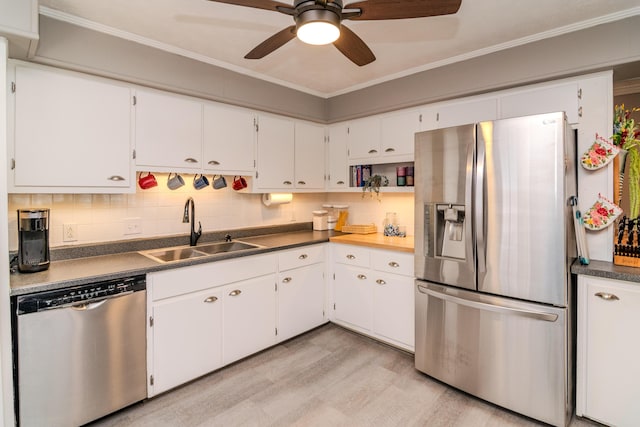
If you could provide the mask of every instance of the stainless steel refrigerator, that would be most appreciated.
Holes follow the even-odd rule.
[[[563,112],[478,123],[418,133],[415,140],[415,213],[416,335],[415,364],[417,369],[452,386],[511,410],[553,425],[563,426],[569,423],[573,410],[573,296],[569,266],[575,251],[569,198],[576,194],[575,150],[574,133],[567,124]]]

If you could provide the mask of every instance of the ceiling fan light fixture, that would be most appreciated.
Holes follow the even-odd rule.
[[[323,45],[332,43],[338,39],[340,35],[340,19],[333,11],[318,9],[312,9],[304,12],[297,17],[296,22],[296,34],[299,39],[305,43],[315,45]]]

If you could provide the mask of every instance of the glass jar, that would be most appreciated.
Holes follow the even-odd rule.
[[[396,212],[387,212],[383,224],[383,232],[385,236],[398,236],[398,227],[397,216]]]

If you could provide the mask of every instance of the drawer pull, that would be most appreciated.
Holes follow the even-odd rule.
[[[619,297],[618,297],[614,294],[603,292],[599,292],[594,295],[604,300],[609,301],[618,301],[619,299]]]
[[[287,277],[283,279],[282,282],[284,283],[288,283],[292,281],[292,278],[291,277]]]
[[[390,152],[394,152],[395,150],[395,149],[390,147],[390,148],[385,149],[385,152],[389,153]]]
[[[386,282],[382,279],[377,279],[376,282],[377,284],[382,285],[386,285]]]
[[[368,278],[363,274],[358,274],[357,278],[361,280],[365,280]]]
[[[283,185],[292,185],[292,182],[288,180],[284,181],[283,180]]]
[[[237,296],[241,294],[241,290],[236,290],[238,289],[231,291],[229,294],[229,296]]]
[[[338,180],[336,184],[341,185],[345,184],[345,182],[341,180],[339,182]]]
[[[301,260],[307,259],[308,257],[308,255],[306,254],[301,254],[298,258]]]
[[[352,260],[356,258],[354,255],[350,254],[346,255],[346,258],[350,260]]]
[[[212,160],[207,163],[210,165],[220,165],[220,162],[219,162],[215,160]]]
[[[306,182],[304,181],[298,181],[297,184],[300,185],[306,185]]]
[[[207,298],[203,301],[206,303],[212,303],[218,300],[219,299],[215,296],[211,296]]]
[[[185,162],[190,163],[198,163],[198,161],[196,159],[192,158],[188,158],[184,159]]]
[[[125,178],[119,175],[113,175],[108,178],[108,180],[116,182],[121,181],[125,181]]]
[[[376,149],[372,149],[368,151],[368,154],[374,154],[379,152],[376,150]]]
[[[399,263],[395,262],[396,261],[392,261],[388,263],[389,266],[393,268],[398,268],[400,266]]]

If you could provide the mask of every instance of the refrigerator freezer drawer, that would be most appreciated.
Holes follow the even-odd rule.
[[[417,369],[448,384],[481,398],[514,411],[553,425],[565,426],[570,418],[573,406],[570,376],[570,362],[567,333],[567,309],[488,296],[421,281],[416,281],[416,334],[415,363]]]

